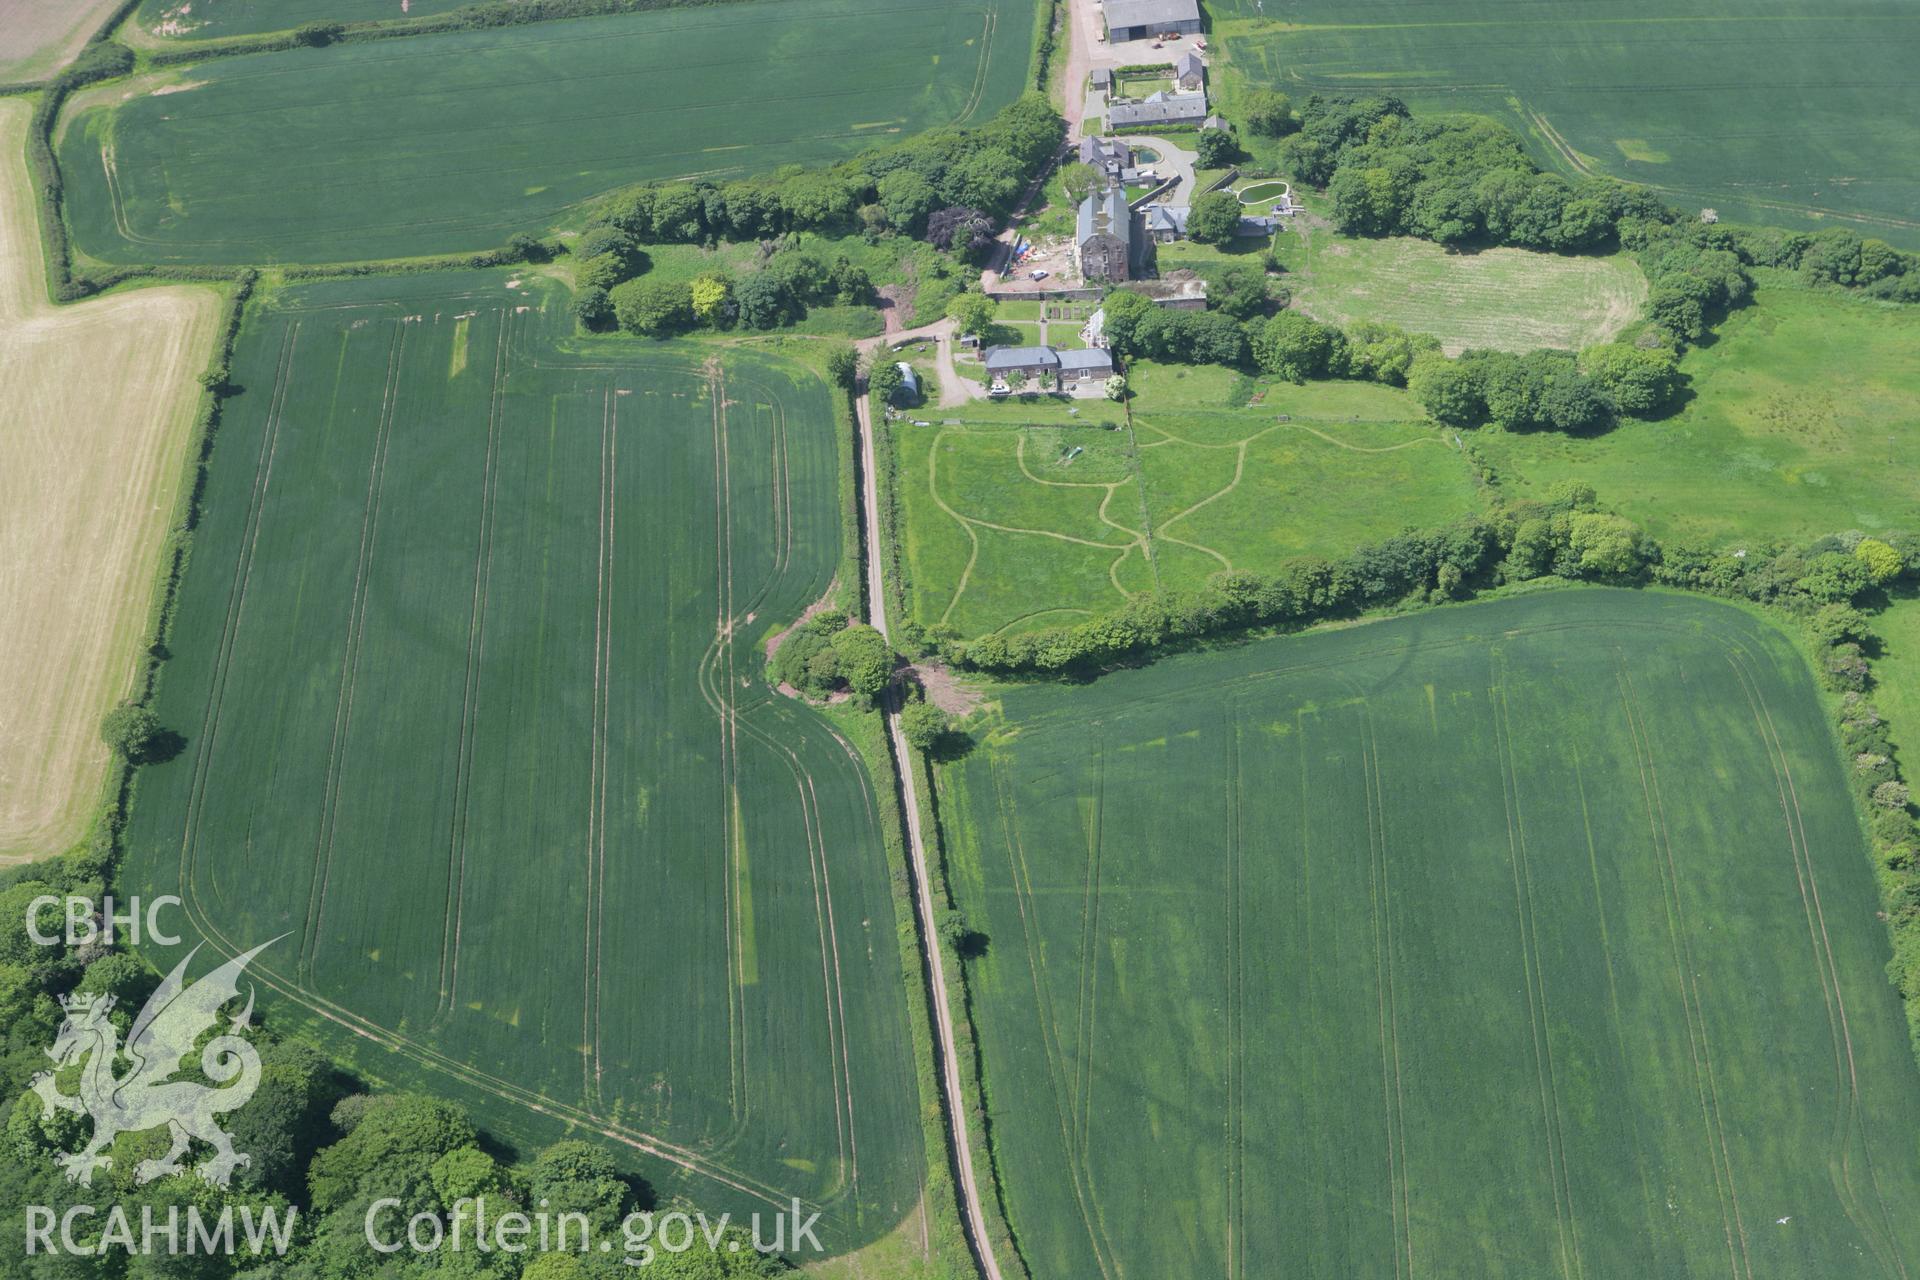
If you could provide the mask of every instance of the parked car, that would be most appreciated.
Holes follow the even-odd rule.
[[[1029,273],[1031,279],[1035,281],[1043,280],[1048,277],[1051,273],[1045,270],[1034,270]]]

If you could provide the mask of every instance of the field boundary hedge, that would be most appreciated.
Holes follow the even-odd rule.
[[[926,1170],[926,1210],[933,1255],[947,1280],[973,1280],[970,1251],[959,1215],[958,1191],[953,1174],[955,1156],[950,1144],[936,1065],[930,992],[912,896],[912,873],[898,781],[881,713],[876,708],[859,709],[829,710],[828,715],[853,743],[874,783],[882,840],[893,863],[889,876],[889,890],[906,994]],[[970,1261],[958,1272],[951,1264],[956,1257]]]
[[[955,1050],[967,1113],[958,1119],[966,1125],[970,1147],[985,1154],[991,1196],[983,1190],[977,1208],[982,1218],[981,1227],[991,1242],[1003,1272],[1014,1280],[1030,1280],[1032,1274],[1006,1213],[1005,1196],[988,1104],[984,1058],[975,1026],[974,1006],[966,956],[939,936],[928,939],[928,945],[941,947],[945,956],[949,1005],[960,1012],[955,1021]],[[941,828],[935,779],[926,754],[909,748],[910,761],[902,762],[915,771],[919,816],[934,845],[928,871],[936,920],[958,915],[958,909],[949,884],[944,834]]]
[[[177,610],[179,587],[190,559],[194,532],[201,518],[215,440],[229,386],[231,358],[258,275],[249,270],[237,278],[224,303],[214,349],[201,378],[203,390],[186,452],[187,482],[181,486],[170,519],[142,634],[147,638],[129,702],[143,707],[151,704],[162,665],[170,656],[167,644]],[[109,873],[117,865],[120,837],[135,794],[138,764],[117,755],[107,777],[101,816],[95,820],[95,840],[103,846]]]

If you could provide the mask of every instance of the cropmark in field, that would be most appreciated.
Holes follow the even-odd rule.
[[[1155,408],[1156,403],[1192,405],[1181,393],[1142,397],[1131,428],[1024,426],[966,419],[932,428],[895,427],[906,561],[913,612],[922,625],[949,624],[967,637],[1073,623],[1118,608],[1139,592],[1196,586],[1225,569],[1271,572],[1289,555],[1345,553],[1357,544],[1416,526],[1437,525],[1477,509],[1481,501],[1461,452],[1448,436],[1428,425],[1318,417],[1317,400],[1345,403],[1348,389],[1381,392],[1366,402],[1418,412],[1409,399],[1356,383],[1276,389],[1258,409]]]
[[[939,770],[942,823],[962,909],[988,942],[970,971],[991,1104],[994,1152],[1021,1251],[1035,1276],[1352,1277],[1903,1277],[1920,1265],[1914,1132],[1920,1125],[1920,1080],[1883,967],[1888,950],[1868,858],[1806,665],[1784,637],[1733,607],[1676,596],[1591,590],[1554,592],[1170,660],[1084,685],[1010,688],[971,756]]]
[[[373,1077],[457,1098],[493,1133],[527,1144],[571,1132],[608,1143],[644,1171],[658,1193],[743,1212],[800,1201],[828,1211],[825,1239],[845,1249],[883,1235],[915,1207],[923,1163],[886,861],[869,783],[850,746],[813,713],[765,688],[757,645],[826,590],[840,557],[832,404],[817,379],[742,353],[707,362],[611,339],[567,350],[565,295],[495,275],[339,284],[284,295],[247,323],[189,573],[157,710],[187,741],[178,759],[144,770],[128,834],[130,888],[184,896],[194,929],[224,953],[289,934],[255,964],[274,1006]]]
[[[108,262],[335,262],[494,248],[517,232],[539,232],[583,202],[621,185],[654,179],[735,177],[834,159],[928,128],[985,120],[1025,89],[1034,0],[969,0],[872,6],[860,0],[757,0],[216,59],[184,69],[157,91],[106,100],[67,118],[59,150],[75,244]]]

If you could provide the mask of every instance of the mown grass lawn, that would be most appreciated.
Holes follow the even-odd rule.
[[[1450,355],[1471,347],[1521,352],[1542,347],[1576,349],[1612,338],[1640,314],[1648,288],[1638,265],[1626,256],[1555,255],[1503,247],[1464,252],[1406,237],[1368,239],[1340,235],[1316,220],[1295,220],[1274,242],[1296,307],[1323,321],[1344,325],[1359,321],[1385,322],[1439,338]]]
[[[1117,404],[1099,401],[982,405],[936,412],[934,428],[895,428],[910,592],[917,621],[953,625],[966,635],[1050,625],[1113,609],[1129,595],[1152,589],[1195,586],[1225,568],[1270,571],[1291,554],[1341,555],[1360,542],[1446,522],[1483,505],[1471,468],[1450,434],[1417,421],[1418,407],[1405,392],[1360,382],[1270,383],[1220,368],[1142,365],[1134,367],[1130,430]]]

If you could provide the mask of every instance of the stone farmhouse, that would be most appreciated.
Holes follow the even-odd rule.
[[[1112,355],[1104,349],[1058,349],[1048,346],[1002,347],[988,348],[983,354],[986,371],[995,382],[1011,384],[1012,380],[1053,376],[1063,388],[1095,380],[1103,381],[1115,371]]]
[[[1088,281],[1118,281],[1130,279],[1133,254],[1132,216],[1123,189],[1111,187],[1104,192],[1091,194],[1079,205],[1076,227],[1076,255],[1081,276]]]

